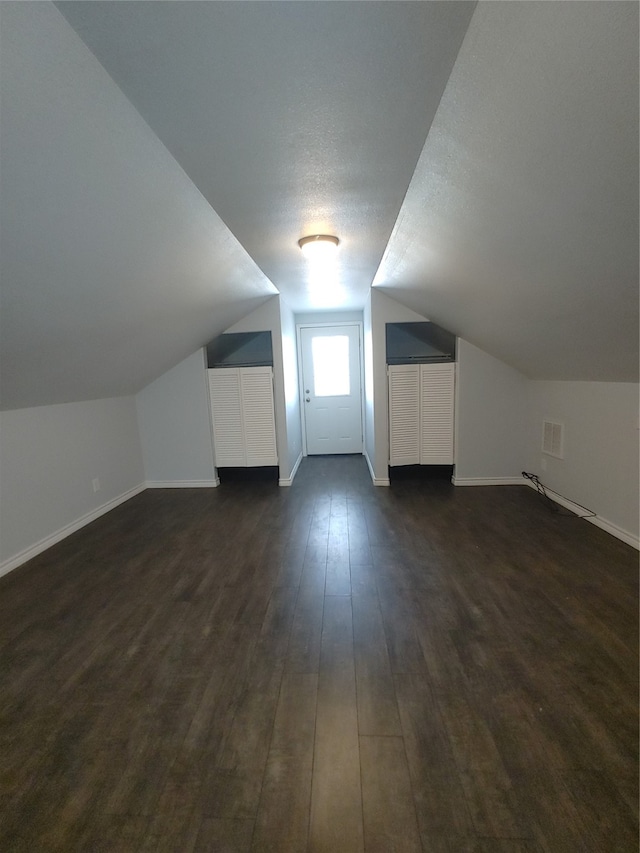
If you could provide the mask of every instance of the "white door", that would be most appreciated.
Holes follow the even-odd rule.
[[[344,326],[301,328],[300,333],[302,363],[303,399],[307,454],[321,454],[361,453],[363,448],[362,433],[360,344],[359,326]]]

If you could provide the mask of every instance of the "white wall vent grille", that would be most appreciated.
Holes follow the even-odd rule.
[[[543,425],[542,452],[546,454],[560,459],[564,458],[564,428],[562,424],[544,420]]]

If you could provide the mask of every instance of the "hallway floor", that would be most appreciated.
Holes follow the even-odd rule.
[[[400,480],[388,488],[373,488],[362,456],[306,458],[289,490],[270,483],[228,483],[217,489],[147,490],[0,580],[0,851],[177,851],[328,853],[422,851],[426,853],[612,853],[638,850],[638,552],[584,521],[555,514],[527,487],[455,488],[445,480]]]

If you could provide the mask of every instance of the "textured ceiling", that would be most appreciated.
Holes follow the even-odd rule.
[[[277,291],[297,311],[362,308],[371,284],[533,377],[635,381],[638,369],[638,4],[621,2],[281,2],[123,2],[1,3],[0,101],[0,261],[2,265],[2,408],[133,393]],[[317,290],[297,247],[298,238],[312,232],[336,233],[341,240],[335,278]]]
[[[296,311],[324,308],[361,308],[366,298],[474,8],[473,3],[369,2],[214,2],[105,2],[61,2],[59,8],[261,269]],[[310,233],[335,233],[341,240],[338,282],[329,292],[314,293],[296,240]]]
[[[431,129],[375,282],[390,295],[535,378],[638,381],[638,5],[630,3],[481,3],[477,8]]]

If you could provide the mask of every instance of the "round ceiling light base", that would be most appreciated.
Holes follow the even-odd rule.
[[[310,235],[299,240],[298,244],[306,257],[310,258],[321,257],[325,257],[334,253],[339,245],[339,239],[331,235]]]

